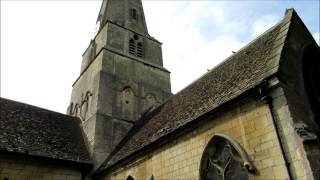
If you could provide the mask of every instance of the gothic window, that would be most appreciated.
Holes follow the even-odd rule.
[[[320,56],[320,48],[313,45],[309,45],[304,48],[303,57],[302,61],[303,61],[302,67],[303,69],[303,74],[305,86],[306,91],[312,108],[314,113],[315,113],[315,120],[319,125],[320,127],[320,114],[318,110],[320,109],[320,76],[319,72],[320,68],[320,60],[319,62]]]
[[[139,37],[136,33],[129,41],[129,54],[142,58],[143,56],[144,51],[143,48],[143,44],[139,38]]]
[[[242,148],[235,140],[228,136],[217,132],[209,142],[205,149],[201,159],[200,170],[200,179],[203,180],[249,180],[249,172],[254,172],[254,167],[250,162],[246,153]]]
[[[88,90],[83,100],[82,101],[81,110],[81,114],[80,112],[82,120],[85,120],[86,118],[86,116],[89,106],[90,95],[91,97],[92,95]]]
[[[145,98],[144,103],[143,113],[151,112],[149,111],[153,109],[159,104],[159,103],[156,98],[153,94],[147,94]]]
[[[130,175],[125,179],[128,180],[136,180]]]
[[[81,114],[80,112],[82,120],[85,120],[86,115],[88,107],[88,101],[84,100],[82,103],[81,108]]]
[[[73,115],[73,116],[78,117],[79,117],[80,109],[79,105],[77,103],[74,108]]]
[[[137,10],[135,8],[131,8],[130,13],[132,19],[137,20],[138,19]]]

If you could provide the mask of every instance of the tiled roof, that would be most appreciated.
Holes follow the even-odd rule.
[[[132,155],[148,145],[152,144],[181,127],[196,119],[200,116],[213,110],[260,84],[264,80],[277,72],[283,45],[285,41],[289,26],[291,17],[294,10],[288,10],[284,19],[276,25],[267,31],[243,48],[228,58],[222,63],[210,71],[181,91],[172,97],[166,102],[146,117],[142,119],[131,129],[127,135],[107,160],[103,163],[98,172],[99,173]]]
[[[91,161],[85,143],[80,125],[81,121],[77,118],[44,109],[30,105],[10,100],[4,98],[0,98],[0,107],[1,111],[0,122],[0,152],[19,153],[28,155],[45,157],[89,164]]]

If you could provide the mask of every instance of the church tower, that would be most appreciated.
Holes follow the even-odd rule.
[[[83,55],[81,70],[78,79],[74,82],[73,87],[70,105],[68,108],[68,114],[79,117],[82,121],[83,131],[86,135],[87,140],[90,152],[97,166],[102,163],[105,159],[133,125],[142,115],[150,111],[163,102],[171,95],[170,76],[170,72],[163,67],[161,43],[149,35],[145,19],[141,0],[103,0],[97,21],[97,31]]]

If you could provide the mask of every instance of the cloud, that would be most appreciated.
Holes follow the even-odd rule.
[[[73,83],[79,74],[81,61],[81,56],[90,41],[91,35],[100,6],[100,1],[80,1],[76,3],[72,1],[63,2],[55,1],[1,1],[1,96],[7,98],[28,103],[45,108],[50,109],[64,113],[69,103]]]
[[[318,44],[319,46],[320,44],[320,36],[319,32],[315,32],[314,34],[313,32],[313,37]]]
[[[269,14],[258,18],[253,24],[253,32],[252,36],[255,37],[259,36],[261,34],[268,29],[274,25],[280,20],[280,16],[278,15],[273,14]]]
[[[1,6],[1,96],[29,103],[64,113],[69,101],[72,87],[71,86],[79,74],[82,53],[88,46],[101,3],[101,1],[72,1],[68,2],[56,1],[30,1],[26,2],[18,1],[4,1]],[[163,43],[164,66],[171,71],[171,81],[173,93],[177,92],[214,67],[219,63],[246,44],[261,33],[276,23],[280,18],[275,13],[274,8],[270,11],[261,11],[261,3],[217,1],[170,1],[156,0],[150,1],[144,0],[143,2],[149,33]]]
[[[222,10],[205,1],[192,1],[181,8],[179,3],[174,1],[166,3],[165,4],[157,1],[143,1],[145,12],[150,33],[158,39],[163,42],[163,50],[164,66],[171,71],[171,83],[174,94],[183,88],[215,66],[226,58],[231,55],[232,51],[236,51],[242,47],[245,43],[240,41],[237,37],[229,33],[220,34],[209,39],[207,38],[208,34],[205,34],[199,26],[199,22],[207,23],[210,28],[214,30],[217,26],[220,29],[227,29],[228,27],[234,25],[227,22]],[[153,21],[148,21],[149,17]],[[180,8],[180,12],[176,10]],[[203,10],[206,6],[206,11]]]

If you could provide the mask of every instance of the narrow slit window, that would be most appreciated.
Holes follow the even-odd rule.
[[[138,16],[137,18],[137,10],[134,8],[132,8],[131,11],[131,18],[135,20],[137,20]]]

